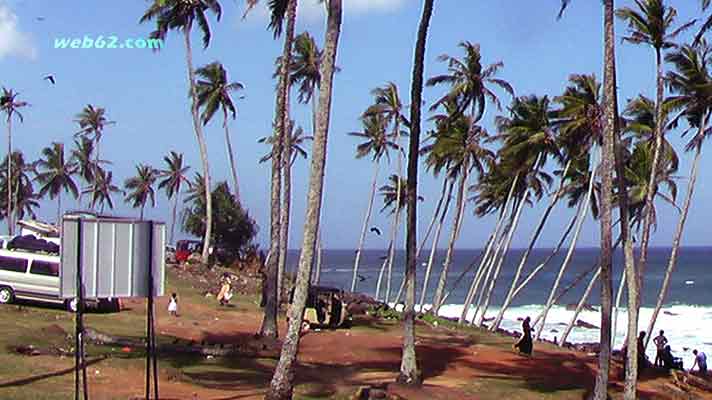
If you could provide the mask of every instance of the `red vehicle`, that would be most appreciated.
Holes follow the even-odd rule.
[[[201,241],[193,240],[180,240],[176,243],[176,247],[175,256],[176,262],[181,263],[187,261],[191,254],[199,252],[201,247],[202,243]]]

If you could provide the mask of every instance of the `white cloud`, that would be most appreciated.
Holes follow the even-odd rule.
[[[344,0],[344,12],[345,16],[360,15],[371,13],[390,13],[398,10],[408,0]],[[325,4],[321,4],[318,0],[300,0],[298,7],[298,17],[301,22],[313,22],[322,20],[325,14]],[[261,1],[257,9],[252,12],[261,19],[267,19],[269,14],[266,8],[266,1]]]
[[[0,0],[0,59],[9,56],[18,56],[30,58],[35,58],[36,54],[36,50],[33,45],[29,36],[25,33],[19,30],[18,23],[18,19],[16,15],[4,1]]]

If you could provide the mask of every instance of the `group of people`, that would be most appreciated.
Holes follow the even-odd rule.
[[[655,345],[657,350],[654,366],[668,370],[676,369],[683,370],[683,362],[681,358],[673,356],[669,342],[665,335],[663,330],[660,330],[659,335],[653,339]],[[513,347],[521,353],[530,356],[533,350],[532,329],[530,323],[530,318],[526,317],[522,323],[522,335]],[[645,354],[645,342],[646,332],[641,331],[637,339],[638,359],[638,375],[644,369],[651,365]],[[705,353],[694,349],[692,353],[695,357],[693,365],[689,372],[693,372],[697,367],[697,372],[703,376],[707,376],[707,362]],[[624,366],[627,355],[627,341],[623,347],[622,352],[624,359]]]
[[[228,273],[224,273],[220,279],[220,290],[216,297],[220,306],[227,306],[230,300],[233,296],[232,285],[232,281],[230,276]],[[168,307],[168,313],[170,316],[177,317],[178,313],[177,294],[173,292],[169,299]]]

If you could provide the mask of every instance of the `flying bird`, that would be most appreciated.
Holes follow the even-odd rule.
[[[40,21],[44,21],[45,19],[45,17],[39,16],[35,18],[37,19],[35,20]]]
[[[388,258],[388,255],[387,255],[380,257],[380,260],[384,260]]]
[[[359,274],[357,274],[357,276],[359,280],[359,282],[362,282],[366,280],[366,277],[363,276]]]
[[[371,227],[370,230],[371,232],[375,232],[376,234],[380,236],[381,234],[381,230],[376,227]]]
[[[49,74],[51,75],[48,75],[43,78],[44,80],[48,80],[52,84],[54,85],[55,84],[55,80],[53,75]]]

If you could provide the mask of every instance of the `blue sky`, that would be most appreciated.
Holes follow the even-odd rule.
[[[76,128],[74,117],[87,102],[106,108],[108,116],[117,123],[106,130],[102,143],[102,156],[114,162],[111,168],[120,182],[134,173],[134,164],[141,162],[162,168],[162,158],[170,149],[182,152],[194,171],[200,166],[189,110],[183,38],[170,34],[161,53],[135,49],[54,49],[54,38],[115,35],[121,39],[146,37],[154,26],[137,24],[149,1],[138,0],[115,2],[61,2],[34,0],[0,0],[0,85],[16,89],[32,106],[25,110],[25,122],[15,126],[14,145],[34,160],[51,141],[62,141],[69,147]],[[458,41],[480,42],[485,63],[501,60],[506,64],[500,76],[513,84],[517,94],[559,95],[571,73],[595,73],[602,76],[602,11],[599,1],[574,1],[562,21],[555,20],[560,0],[436,1],[426,56],[426,77],[443,72],[446,67],[436,59],[441,54],[459,55]],[[392,80],[400,87],[404,102],[408,104],[414,38],[420,15],[420,2],[412,0],[344,0],[346,6],[337,63],[342,71],[336,76],[328,152],[323,217],[323,240],[326,248],[353,248],[357,242],[372,174],[371,162],[354,158],[356,141],[345,133],[359,129],[358,115],[371,103],[370,89]],[[269,133],[274,111],[273,63],[282,46],[266,29],[267,19],[264,10],[257,10],[243,21],[243,1],[223,0],[224,15],[220,23],[211,18],[214,39],[207,50],[200,49],[200,37],[193,35],[195,65],[202,65],[218,59],[227,67],[231,79],[245,84],[244,99],[238,101],[238,119],[230,124],[245,205],[261,227],[258,242],[267,244],[270,166],[257,161],[269,149],[256,141]],[[619,95],[621,103],[639,93],[654,96],[654,55],[651,49],[621,43],[618,47]],[[684,240],[685,245],[709,245],[707,224],[712,218],[712,188],[704,183],[712,179],[712,159],[704,154],[697,189]],[[309,162],[299,159],[294,170],[291,248],[300,247]],[[216,120],[206,128],[212,174],[217,181],[230,178],[221,124]],[[482,247],[493,224],[493,218],[474,219],[469,208],[458,246],[462,248]],[[324,18],[314,0],[301,0],[297,33],[308,29],[322,45]],[[441,184],[422,168],[420,194],[426,198],[419,209],[421,231],[429,222]],[[653,245],[668,246],[678,218],[675,210],[660,203],[658,229],[652,240]],[[538,245],[554,246],[572,210],[557,208]],[[524,212],[513,246],[526,246],[544,203]],[[675,1],[681,21],[699,16],[697,1]],[[579,245],[597,246],[599,226],[588,220]],[[155,209],[147,209],[147,216],[167,221],[170,206],[162,194]],[[297,121],[309,130],[309,107],[293,102],[292,112]],[[682,202],[691,156],[683,154],[678,183]],[[367,241],[367,248],[386,248],[388,239],[371,235]],[[429,105],[446,89],[426,87],[424,98]],[[47,219],[54,219],[55,204],[44,202],[40,215]],[[484,123],[494,132],[493,120],[499,112],[490,105]],[[376,213],[372,224],[386,230],[389,217]],[[116,214],[137,215],[118,198]],[[41,78],[51,72],[58,82],[53,87]],[[681,150],[678,131],[670,139]],[[626,28],[618,22],[617,35],[621,37]],[[508,95],[501,93],[503,104],[509,104]],[[633,1],[618,1],[619,7]]]

